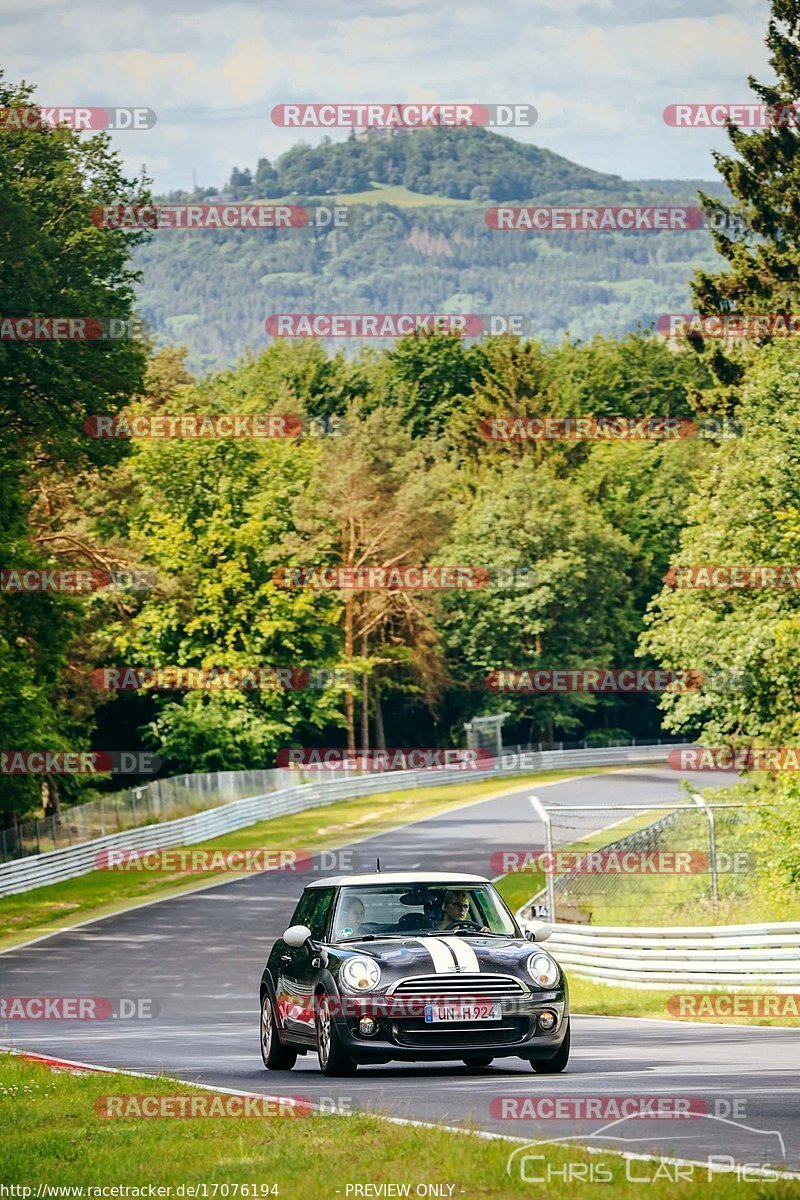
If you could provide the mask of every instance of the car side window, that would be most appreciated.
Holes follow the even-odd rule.
[[[305,925],[310,929],[312,937],[320,940],[324,935],[333,897],[333,889],[325,888],[310,888],[304,892],[294,912],[291,923]]]
[[[320,940],[324,938],[334,894],[333,889],[321,889],[315,889],[315,905],[308,924],[314,938]]]

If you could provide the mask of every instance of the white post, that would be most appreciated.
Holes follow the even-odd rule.
[[[712,894],[713,904],[715,915],[718,911],[719,899],[715,828],[715,820],[713,811],[703,797],[697,793],[691,793],[693,801],[705,812],[709,826],[709,848],[710,870],[712,878]]]
[[[556,912],[553,867],[552,839],[551,820],[550,816],[538,797],[531,795],[529,801],[537,816],[544,826],[545,840],[545,847],[548,857],[548,864],[550,869],[546,872],[546,883],[548,914],[548,922],[556,923]]]

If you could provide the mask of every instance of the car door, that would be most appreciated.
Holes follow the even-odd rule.
[[[315,956],[305,947],[292,947],[282,944],[278,960],[279,974],[276,988],[279,1010],[283,1018],[283,1026],[287,1033],[302,1040],[314,1040],[313,991],[320,967],[314,966]],[[334,888],[309,888],[304,892],[292,918],[291,925],[307,925],[314,940],[322,940],[325,934],[334,894]]]

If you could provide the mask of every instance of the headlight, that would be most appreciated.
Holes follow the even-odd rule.
[[[372,990],[379,984],[381,977],[381,970],[377,963],[369,958],[354,957],[346,960],[340,971],[340,978],[347,988],[355,992],[363,992]]]
[[[540,951],[530,957],[527,963],[527,970],[534,982],[540,986],[548,987],[554,985],[559,975],[559,970],[555,961],[546,954]]]

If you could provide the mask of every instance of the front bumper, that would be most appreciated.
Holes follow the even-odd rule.
[[[348,1054],[357,1062],[365,1064],[390,1060],[411,1061],[439,1061],[477,1057],[520,1057],[537,1061],[552,1058],[563,1043],[568,1024],[568,999],[564,988],[501,1001],[502,1016],[498,1022],[440,1023],[425,1023],[423,1012],[398,1014],[390,1008],[383,1012],[379,997],[348,996],[335,1020],[340,1039]],[[559,1019],[554,1029],[546,1032],[539,1026],[538,1017],[543,1010],[555,1012]],[[371,1035],[359,1032],[359,1022],[362,1015],[372,1017],[376,1029]]]

